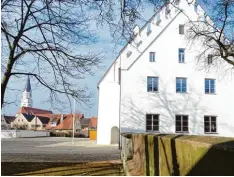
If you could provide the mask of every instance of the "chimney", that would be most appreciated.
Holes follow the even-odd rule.
[[[60,124],[61,123],[63,123],[63,114],[61,114]]]

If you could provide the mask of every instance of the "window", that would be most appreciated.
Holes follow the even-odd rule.
[[[214,94],[215,92],[215,80],[213,79],[205,79],[205,93],[208,94]]]
[[[142,43],[141,39],[137,44],[137,47],[139,47]]]
[[[175,0],[175,5],[179,5],[180,1],[181,0]]]
[[[157,92],[158,90],[158,77],[147,77],[147,91],[150,92]]]
[[[155,52],[150,52],[149,56],[150,58],[150,62],[155,62]]]
[[[186,93],[187,91],[187,79],[185,78],[176,78],[176,93]]]
[[[159,115],[155,114],[147,114],[146,117],[146,131],[159,131]]]
[[[213,56],[209,54],[208,57],[208,64],[212,64],[213,60]]]
[[[179,34],[184,34],[184,25],[179,25]]]
[[[185,55],[185,49],[180,48],[179,51],[179,63],[184,63]]]
[[[156,24],[159,25],[161,21],[160,14],[161,13],[157,13],[157,20]]]
[[[148,23],[147,26],[147,37],[151,32],[151,23]]]
[[[189,132],[188,129],[188,116],[186,115],[176,115],[176,132],[179,132],[177,133],[182,132]]]
[[[204,132],[207,133],[217,133],[216,121],[216,117],[214,116],[204,116]]]
[[[127,53],[127,57],[130,57],[132,53],[133,52],[129,51]]]

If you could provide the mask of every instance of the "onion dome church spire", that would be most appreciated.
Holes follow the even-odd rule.
[[[32,93],[30,81],[30,77],[28,76],[25,87],[23,94],[23,96],[21,102],[21,108],[22,106],[27,107],[32,107]]]

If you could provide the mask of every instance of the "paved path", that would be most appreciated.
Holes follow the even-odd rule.
[[[120,159],[120,153],[117,145],[107,146],[98,146],[95,141],[91,141],[87,139],[75,139],[73,144],[71,138],[51,137],[44,138],[24,138],[6,139],[2,139],[2,148],[1,155],[2,162],[85,162],[105,160],[116,160]]]

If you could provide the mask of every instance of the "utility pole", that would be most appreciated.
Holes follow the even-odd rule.
[[[73,117],[73,124],[72,128],[73,126],[73,131],[72,144],[74,144],[74,138],[75,126],[74,127],[75,123],[75,102],[76,102],[74,98],[74,104]]]

